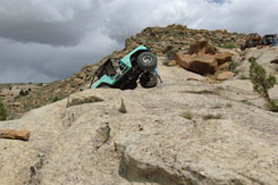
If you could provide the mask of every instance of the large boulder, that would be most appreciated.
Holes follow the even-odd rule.
[[[217,61],[213,55],[188,55],[181,52],[179,52],[178,54],[177,52],[177,57],[176,61],[179,66],[191,71],[195,72],[202,75],[207,74],[215,73],[216,72],[218,68],[218,64]]]
[[[229,52],[227,52],[217,53],[217,49],[204,40],[200,40],[195,43],[191,45],[188,52],[187,53],[181,52],[177,52],[175,56],[176,63],[181,67],[185,68],[186,69],[203,75],[206,74],[213,74],[218,70],[218,66],[221,66],[221,70],[229,68],[229,62],[231,62],[233,54]]]

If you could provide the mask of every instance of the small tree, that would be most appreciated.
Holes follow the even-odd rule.
[[[250,74],[251,80],[253,84],[254,90],[256,91],[264,97],[269,102],[271,102],[268,92],[269,89],[273,87],[276,83],[276,79],[275,77],[271,75],[267,76],[265,69],[260,65],[257,63],[255,58],[251,58],[250,60],[251,64],[250,69]]]
[[[0,99],[0,121],[6,120],[7,116],[7,111],[5,107],[4,106],[4,105]]]
[[[25,96],[29,94],[29,90],[21,90],[19,93],[20,96]],[[31,89],[30,90],[31,92]]]
[[[56,102],[60,100],[59,97],[55,96],[53,99],[53,102]]]

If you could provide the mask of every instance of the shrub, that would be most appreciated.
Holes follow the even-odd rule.
[[[257,63],[255,58],[251,58],[249,61],[251,62],[250,70],[249,70],[252,83],[253,83],[253,87],[255,91],[256,91],[264,97],[269,103],[271,102],[270,99],[268,92],[269,89],[273,87],[276,83],[276,79],[275,77],[271,75],[267,76],[265,69],[260,65]]]
[[[206,114],[208,115],[203,116],[203,120],[216,119],[221,119],[222,118],[220,114],[215,115],[211,114]]]
[[[59,97],[55,96],[53,100],[53,102],[56,102],[60,100]]]
[[[180,116],[187,119],[191,120],[193,118],[193,114],[189,111],[185,111],[187,112],[183,112]]]
[[[271,100],[268,106],[270,111],[277,112],[278,112],[278,100]]]
[[[1,100],[0,101],[0,121],[6,120],[7,116],[7,111],[3,104]]]
[[[20,94],[18,95],[25,96],[29,94],[29,91],[27,89],[26,91],[22,90],[18,93]]]
[[[234,61],[233,59],[230,63],[229,70],[234,73],[237,74],[239,73],[239,71],[235,69],[239,66],[239,63]]]

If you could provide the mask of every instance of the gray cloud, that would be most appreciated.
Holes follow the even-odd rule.
[[[186,25],[191,28],[220,29],[226,29],[230,31],[245,32],[258,32],[262,34],[266,33],[277,32],[277,14],[278,4],[277,0],[247,0],[243,1],[237,0],[154,0],[152,1],[146,0],[57,0],[53,1],[45,0],[1,0],[0,5],[0,83],[9,82],[30,82],[51,81],[69,76],[80,69],[84,64],[91,64],[99,60],[106,55],[110,54],[113,50],[122,48],[126,38],[140,31],[147,26],[165,26],[169,24],[177,23]]]

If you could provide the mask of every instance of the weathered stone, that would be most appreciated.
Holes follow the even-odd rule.
[[[228,70],[230,66],[230,64],[231,63],[227,62],[223,64],[218,67],[218,70]]]
[[[127,111],[126,107],[124,103],[124,101],[125,100],[121,99],[121,104],[119,109],[118,110],[119,112],[124,114],[128,112]]]
[[[177,54],[177,59],[176,61],[179,66],[202,75],[205,74],[215,73],[218,68],[218,64],[214,57],[211,55],[200,55],[202,56],[196,55],[186,55],[180,52],[178,53]]]
[[[84,83],[84,80],[79,78],[75,78],[74,81],[77,85],[80,85]]]
[[[233,57],[232,53],[228,52],[222,52],[224,53],[219,53],[215,55],[215,59],[217,60],[219,66],[220,65],[225,64],[225,63],[233,61],[232,60],[232,55]]]
[[[84,104],[89,103],[93,103],[105,101],[103,99],[97,96],[93,95],[89,96],[81,97],[69,97],[67,105],[67,107],[70,107]]]
[[[211,45],[207,43],[209,42],[205,40],[200,40],[191,45],[189,49],[188,54],[211,54],[213,55],[217,53],[217,49]]]
[[[223,80],[234,79],[232,78],[236,75],[232,72],[228,71],[220,73],[217,75],[217,80]]]
[[[31,132],[27,130],[17,130],[3,129],[5,130],[0,130],[0,138],[13,139],[28,141],[30,136]]]
[[[167,62],[166,65],[166,66],[171,67],[172,66],[176,66],[177,65],[176,60],[171,60]]]
[[[278,146],[277,129],[278,119],[277,114],[265,111],[252,105],[237,101],[253,100],[257,98],[250,81],[227,81],[217,84],[211,84],[203,81],[204,77],[177,67],[158,66],[164,83],[157,88],[149,89],[138,88],[134,90],[121,91],[116,89],[105,89],[87,90],[70,95],[69,100],[96,96],[106,101],[97,103],[83,104],[66,108],[67,99],[39,108],[27,113],[22,119],[0,122],[1,128],[24,128],[32,130],[32,139],[27,143],[8,140],[0,140],[0,184],[10,185],[19,184],[89,184],[96,185],[119,184],[123,185],[138,184],[152,185],[181,184],[195,184],[199,185],[210,184],[274,184],[278,181],[277,172]],[[128,113],[121,115],[118,111],[121,100],[123,96]],[[179,116],[185,109],[192,113],[192,120],[185,119]],[[210,115],[219,115],[218,120],[214,119],[202,120]],[[192,77],[200,79],[200,81],[186,81]]]
[[[267,47],[260,49],[255,48],[251,48],[242,53],[243,55],[241,62],[240,60],[239,63],[240,64],[237,68],[239,78],[240,76],[244,76],[248,77],[250,76],[249,74],[250,64],[249,59],[253,57],[259,65],[263,66],[268,74],[274,74],[272,75],[278,74],[278,66],[274,61],[278,60],[278,46],[274,46],[276,47],[270,47],[272,48]]]

